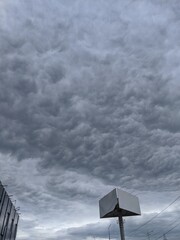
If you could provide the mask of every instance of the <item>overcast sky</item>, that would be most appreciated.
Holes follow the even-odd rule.
[[[176,201],[152,221],[136,231],[133,231],[172,203],[180,194],[180,62],[180,1],[176,0],[25,0],[0,0],[0,180],[7,185],[7,191],[17,200],[16,205],[21,207],[21,213],[17,240],[102,240],[108,238],[108,227],[110,223],[111,238],[119,239],[118,226],[115,219],[99,219],[98,200],[116,186],[138,196],[141,204],[142,217],[126,218],[125,227],[127,240],[139,240],[147,239],[147,232],[151,233],[151,239],[156,239],[180,223],[180,199]],[[180,224],[166,235],[167,239],[178,240],[180,233]]]

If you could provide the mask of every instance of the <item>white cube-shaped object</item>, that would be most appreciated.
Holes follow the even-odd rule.
[[[118,189],[116,188],[106,195],[99,201],[100,217],[101,218],[117,217],[121,215],[122,216],[130,216],[141,215],[140,207],[138,198],[135,196],[131,194],[120,189]]]

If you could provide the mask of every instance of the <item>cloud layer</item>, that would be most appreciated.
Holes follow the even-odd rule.
[[[180,120],[180,103],[179,60],[180,56],[179,45],[179,1],[151,1],[83,0],[72,1],[22,0],[9,0],[0,2],[0,105],[0,174],[3,181],[9,185],[9,190],[13,192],[22,207],[22,216],[19,239],[56,239],[60,236],[66,239],[71,239],[73,234],[77,239],[106,238],[104,231],[105,225],[98,223],[98,199],[114,187],[119,186],[128,190],[141,193],[144,210],[153,201],[156,206],[163,195],[162,206],[179,194]],[[146,217],[150,217],[156,210],[152,207]],[[176,211],[172,210],[171,218],[175,220]],[[165,228],[160,223],[159,230],[163,233]],[[149,200],[143,195],[148,192]],[[176,230],[172,235],[176,240]],[[132,227],[137,223],[132,220]],[[77,215],[80,220],[77,224]]]

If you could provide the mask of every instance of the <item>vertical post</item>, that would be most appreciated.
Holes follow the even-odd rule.
[[[109,240],[111,239],[110,230],[111,224],[108,226],[108,230]]]
[[[163,240],[167,240],[165,233],[163,236]]]
[[[153,230],[149,232],[147,232],[147,234],[148,240],[152,239],[151,238],[151,234],[153,231]]]
[[[124,225],[122,215],[121,215],[118,217],[119,223],[120,232],[121,240],[125,240],[124,227]]]

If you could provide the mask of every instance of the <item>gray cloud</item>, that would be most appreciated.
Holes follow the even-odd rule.
[[[39,221],[52,231],[52,236],[46,235],[47,239],[56,239],[56,234],[60,229],[54,219],[62,222],[65,218],[65,228],[70,229],[63,234],[70,238],[72,232],[77,231],[79,235],[89,237],[88,229],[93,228],[96,233],[96,228],[88,223],[97,222],[98,214],[97,202],[100,197],[115,186],[120,186],[131,191],[148,191],[165,193],[169,191],[173,197],[179,188],[180,153],[179,148],[180,140],[179,85],[179,21],[178,10],[180,6],[178,1],[165,2],[161,1],[86,1],[40,1],[8,0],[0,3],[0,51],[1,55],[0,64],[0,137],[1,167],[0,172],[3,180],[8,183],[24,210],[20,239],[45,238],[46,231],[43,227],[27,229],[26,221],[34,222],[31,226],[39,226]],[[76,226],[73,214],[79,215],[81,211],[90,213],[89,222],[83,217],[81,222]],[[46,208],[52,223],[49,227],[44,219],[43,208]],[[67,216],[65,209],[70,209],[72,216]],[[38,219],[31,216],[29,212],[37,214]],[[17,172],[15,176],[10,175],[11,170]],[[103,238],[104,234],[98,233],[99,238]],[[87,209],[88,203],[92,207]],[[58,214],[64,217],[59,218]]]

